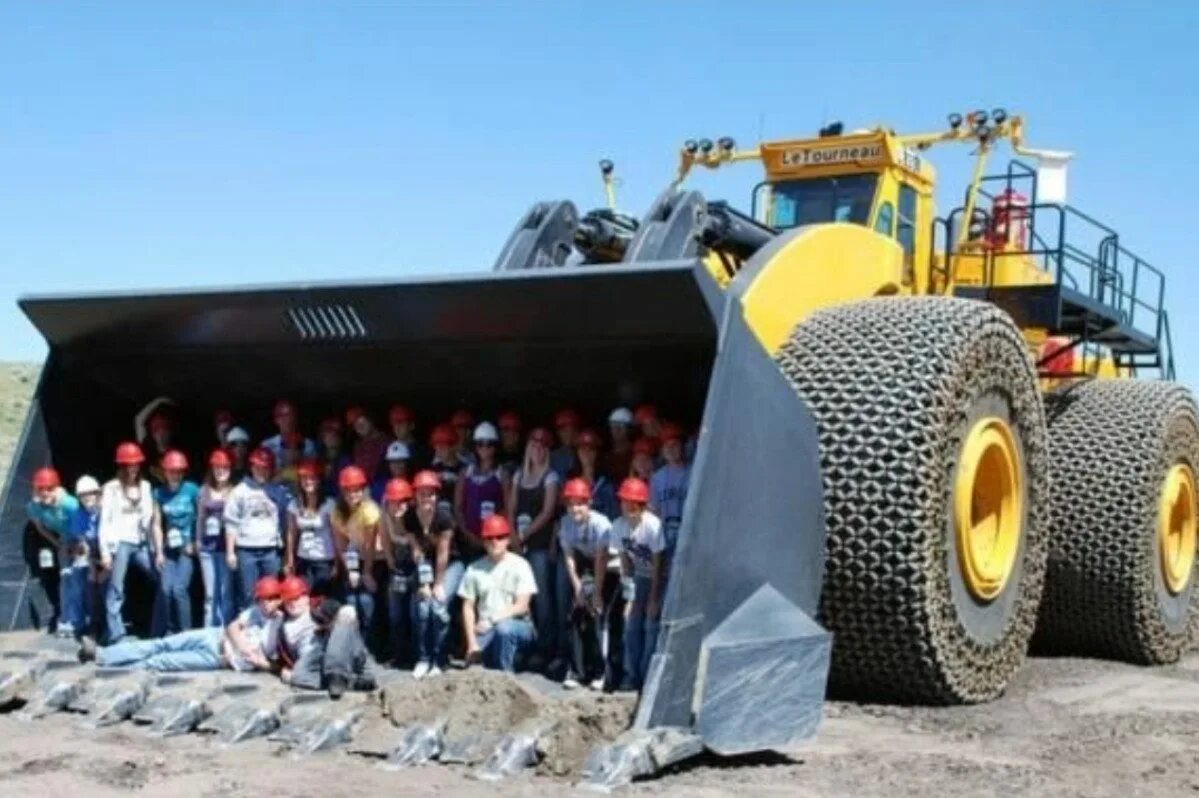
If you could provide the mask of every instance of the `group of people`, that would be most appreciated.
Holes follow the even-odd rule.
[[[226,663],[243,650],[245,615],[269,580],[281,579],[318,607],[329,599],[353,619],[361,643],[376,659],[412,667],[416,678],[436,676],[454,653],[495,668],[540,670],[570,686],[639,690],[648,667],[689,481],[688,455],[696,444],[649,406],[611,411],[605,436],[584,427],[576,411],[556,412],[553,427],[524,430],[515,412],[478,423],[463,409],[430,431],[427,448],[416,439],[414,415],[402,405],[390,408],[388,436],[361,407],[322,421],[316,441],[303,435],[296,406],[282,399],[271,414],[278,432],[251,449],[251,438],[228,412],[217,413],[200,483],[190,479],[200,471],[174,442],[174,420],[161,410],[149,418],[147,438],[115,447],[116,476],[102,486],[91,476],[80,476],[73,497],[51,467],[35,472],[28,517],[39,546],[34,565],[60,618],[59,634],[98,637],[97,659],[112,662],[132,655],[124,650],[126,578],[131,570],[142,573],[153,592],[148,636],[183,641]],[[193,630],[192,579],[197,563],[203,588],[200,630]],[[159,662],[173,644],[144,641],[149,662]]]

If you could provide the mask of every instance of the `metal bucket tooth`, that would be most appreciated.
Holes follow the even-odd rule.
[[[381,765],[384,769],[395,770],[422,765],[438,758],[445,748],[445,730],[448,723],[443,719],[431,724],[414,724],[404,727],[401,731],[399,741]]]
[[[475,773],[476,778],[487,781],[497,781],[517,774],[527,768],[536,766],[542,758],[542,752],[539,747],[539,740],[552,731],[556,724],[552,723],[526,727],[503,736],[489,757]]]
[[[604,792],[631,783],[634,779],[653,776],[668,766],[699,755],[705,750],[701,736],[682,728],[660,727],[648,731],[636,729],[628,731],[611,744],[598,747],[590,753],[583,767],[581,787]]]

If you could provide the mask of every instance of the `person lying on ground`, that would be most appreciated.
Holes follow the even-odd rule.
[[[279,581],[273,577],[265,577],[257,582],[254,589],[255,603],[225,628],[203,628],[154,639],[120,642],[107,646],[100,646],[90,637],[82,637],[77,656],[81,662],[95,661],[99,666],[133,668],[163,672],[174,671],[205,671],[226,668],[243,672],[272,669],[270,653],[276,650],[279,631],[281,595]]]

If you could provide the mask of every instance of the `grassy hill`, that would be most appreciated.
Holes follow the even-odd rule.
[[[35,388],[39,368],[39,364],[0,362],[0,486],[2,486],[8,471],[17,441],[21,431],[32,394]]]

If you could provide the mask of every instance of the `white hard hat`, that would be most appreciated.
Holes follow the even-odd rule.
[[[473,438],[476,442],[485,441],[498,442],[499,436],[496,427],[489,422],[483,421],[474,430]]]
[[[249,443],[251,439],[248,433],[242,427],[233,427],[226,432],[225,440],[227,444],[240,443]]]
[[[386,460],[391,461],[402,460],[406,460],[410,459],[410,452],[408,447],[404,442],[396,440],[390,443],[386,452]]]
[[[634,417],[632,411],[626,407],[621,406],[611,412],[608,420],[610,424],[622,424],[631,426],[634,422]]]
[[[100,492],[100,486],[96,479],[89,475],[84,475],[79,478],[76,483],[75,490],[76,495],[81,495],[89,493],[95,493]]]

